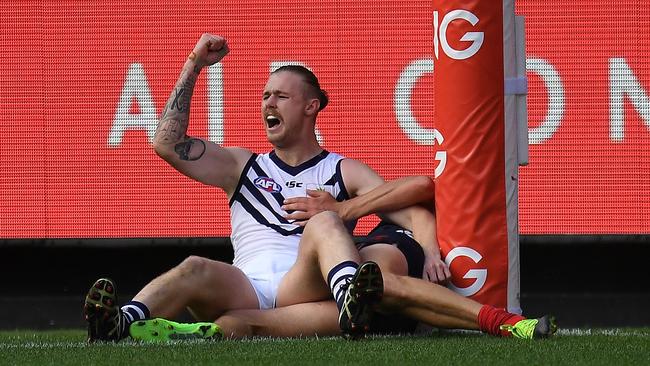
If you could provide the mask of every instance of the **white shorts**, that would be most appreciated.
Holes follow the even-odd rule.
[[[287,271],[284,271],[260,277],[252,276],[247,276],[257,295],[259,304],[259,308],[263,310],[275,308],[276,301],[279,284]]]
[[[275,306],[279,285],[286,274],[296,261],[296,255],[275,255],[272,257],[265,255],[260,255],[257,260],[249,261],[244,264],[235,263],[234,265],[240,269],[245,274],[256,293],[258,300],[260,309],[264,310],[274,308]]]

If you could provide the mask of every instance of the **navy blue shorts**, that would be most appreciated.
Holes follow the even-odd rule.
[[[424,262],[424,253],[422,248],[412,237],[410,231],[404,229],[399,226],[382,221],[379,225],[372,230],[366,237],[357,243],[358,250],[372,245],[381,243],[395,245],[402,253],[405,257],[408,265],[408,276],[420,279],[422,278]],[[373,318],[370,327],[372,333],[390,334],[403,333],[413,333],[419,321],[397,314],[381,314],[377,313]]]

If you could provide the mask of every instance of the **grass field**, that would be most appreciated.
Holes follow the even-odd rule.
[[[116,344],[99,344],[89,345],[84,342],[85,333],[81,330],[51,331],[0,331],[0,365],[202,365],[251,365],[318,364],[337,365],[341,364],[392,365],[505,365],[650,365],[650,327],[601,330],[563,330],[553,339],[537,341],[526,341],[496,338],[474,333],[435,332],[430,335],[401,337],[375,337],[359,341],[346,341],[340,338],[302,339],[257,339],[207,342],[189,341],[160,344],[139,344],[129,340]]]

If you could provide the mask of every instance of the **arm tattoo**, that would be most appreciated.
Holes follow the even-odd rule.
[[[198,75],[193,72],[184,72],[181,76],[174,91],[174,95],[171,95],[167,103],[170,111],[176,110],[178,113],[189,112],[189,107],[194,88]]]
[[[205,144],[202,140],[193,138],[186,141],[179,143],[175,145],[175,150],[181,160],[190,161],[195,161],[201,158],[205,152],[206,149]],[[196,151],[190,157],[191,150],[194,143],[200,143],[200,152]],[[197,146],[197,151],[199,148]]]
[[[197,70],[184,69],[175,87],[166,104],[158,124],[154,140],[168,143],[172,143],[178,141],[184,137],[188,128],[190,103],[194,88],[198,75]]]
[[[154,139],[161,142],[170,143],[177,141],[184,137],[187,126],[183,128],[182,121],[168,117],[163,117],[158,124]]]
[[[171,109],[175,109],[179,112],[183,112],[184,108],[184,107],[180,102],[179,104],[179,100],[183,95],[186,89],[180,88],[179,88],[175,90],[176,94],[171,104]]]

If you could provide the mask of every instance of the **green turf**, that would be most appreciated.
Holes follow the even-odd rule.
[[[650,328],[631,328],[627,329],[593,330],[564,330],[553,339],[538,341],[527,341],[497,338],[475,333],[434,333],[424,336],[394,337],[377,337],[355,342],[336,338],[308,339],[254,339],[239,341],[219,341],[213,342],[191,341],[169,343],[160,345],[142,344],[126,341],[116,344],[99,344],[89,345],[84,342],[84,332],[79,330],[63,331],[26,331],[0,332],[0,365],[207,365],[230,365],[243,364],[256,365],[315,364],[338,365],[348,364],[381,365],[397,365],[410,364],[422,366],[456,365],[650,365]]]

